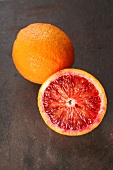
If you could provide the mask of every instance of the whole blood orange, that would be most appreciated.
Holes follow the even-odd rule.
[[[98,80],[90,74],[82,70],[76,69],[64,69],[54,74],[44,82],[39,91],[38,98],[38,104],[41,115],[45,122],[50,128],[59,133],[64,135],[73,136],[82,135],[87,133],[91,131],[99,125],[103,118],[105,114],[107,105],[107,100],[106,95],[104,89]]]
[[[34,23],[20,30],[14,43],[12,52],[13,60],[17,69],[23,77],[27,79],[32,82],[42,84],[49,76],[58,71],[62,69],[67,68],[72,66],[74,62],[74,49],[71,41],[69,38],[63,31],[56,27],[50,24],[40,23]]]

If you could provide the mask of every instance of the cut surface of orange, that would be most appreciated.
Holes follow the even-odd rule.
[[[72,43],[69,37],[60,29],[50,24],[42,23],[33,23],[35,24],[31,24],[24,28],[20,30],[14,43],[12,53],[13,60],[16,67],[20,74],[26,79],[32,82],[36,83],[41,84],[49,77],[54,73],[62,69],[67,68],[72,66],[74,62],[74,48]]]
[[[98,80],[93,76],[85,71],[77,69],[71,68],[73,69],[66,69],[59,71],[48,78],[42,85],[39,91],[38,96],[38,105],[40,113],[46,124],[53,130],[61,134],[69,136],[76,136],[85,134],[92,131],[94,129],[100,124],[105,114],[107,106],[107,100],[106,95],[104,89]]]

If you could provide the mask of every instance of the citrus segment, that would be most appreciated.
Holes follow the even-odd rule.
[[[96,78],[95,78],[90,74],[82,70],[74,69],[65,69],[58,72],[53,75],[48,79],[46,81],[41,87],[39,91],[38,98],[38,104],[40,112],[45,122],[50,128],[59,133],[64,135],[75,136],[85,134],[91,131],[99,125],[103,118],[106,110],[106,107],[107,101],[105,92],[102,86]]]
[[[73,66],[74,60],[74,48],[72,43],[70,39],[63,31],[56,27],[50,24],[40,23],[34,23],[20,30],[14,43],[12,53],[14,63],[17,69],[22,76],[28,80],[35,83],[41,84],[51,75],[56,72],[62,69]]]

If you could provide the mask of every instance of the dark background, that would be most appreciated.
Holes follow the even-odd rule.
[[[22,2],[8,1],[0,1],[0,170],[113,170],[113,94],[112,86],[113,84],[113,0],[36,0],[28,1],[23,0]],[[94,75],[102,84],[105,88],[108,99],[108,107],[107,112],[100,126],[90,133],[79,137],[69,137],[57,134],[49,128],[47,126],[42,119],[39,113],[37,105],[37,95],[40,85],[33,84],[22,77],[15,68],[12,59],[12,46],[18,32],[22,28],[34,22],[41,22],[50,23],[60,28],[69,36],[73,43],[76,56],[73,67],[82,69],[87,71]]]

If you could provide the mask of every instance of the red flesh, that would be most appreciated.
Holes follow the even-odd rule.
[[[51,123],[56,124],[59,128],[67,130],[76,130],[85,129],[88,125],[93,124],[97,116],[100,109],[100,105],[101,101],[99,94],[97,90],[92,83],[91,83],[86,79],[82,77],[75,75],[65,75],[61,77],[60,77],[54,81],[53,80],[45,90],[43,98],[44,109],[46,114],[47,114],[51,122]]]

